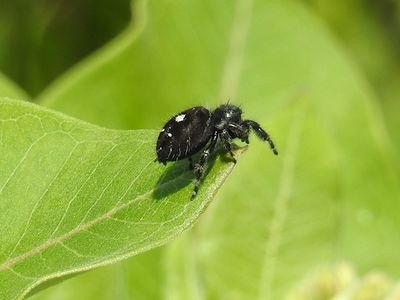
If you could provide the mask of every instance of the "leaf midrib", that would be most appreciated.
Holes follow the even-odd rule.
[[[56,244],[61,243],[73,235],[90,228],[102,221],[122,210],[139,201],[144,199],[155,191],[169,185],[173,184],[177,181],[182,180],[183,178],[188,176],[190,172],[186,172],[181,175],[160,185],[157,186],[119,206],[117,206],[103,214],[92,220],[84,224],[80,224],[68,232],[53,239],[48,240],[40,245],[23,254],[20,255],[6,261],[0,265],[0,272],[9,269],[16,264]]]

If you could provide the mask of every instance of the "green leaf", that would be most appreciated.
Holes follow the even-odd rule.
[[[26,94],[14,83],[12,82],[5,76],[0,72],[0,96],[5,97],[23,98],[27,98]]]
[[[101,46],[118,33],[128,24],[130,17],[130,0],[121,0],[110,5],[109,0],[93,0],[62,3],[58,1],[39,0],[35,1],[15,0],[2,3],[0,13],[0,69],[11,78],[23,87],[30,95],[35,96],[59,75],[88,54]]]
[[[135,1],[133,23],[126,31],[108,45],[90,57],[57,81],[42,93],[37,100],[42,104],[87,121],[110,128],[157,128],[179,109],[196,105],[200,101],[205,104],[215,104],[218,98],[225,103],[231,94],[218,97],[227,49],[229,45],[229,35],[232,18],[232,5],[226,3],[209,1],[205,3],[196,1],[176,2]],[[196,47],[202,40],[211,42],[210,47],[206,44],[200,47]],[[81,105],[83,98],[86,105]],[[219,32],[213,32],[216,27]],[[77,95],[81,97],[79,102]]]
[[[246,118],[256,119],[270,132],[280,151],[279,158],[273,157],[265,145],[253,138],[246,158],[237,164],[238,169],[224,186],[192,237],[182,240],[150,259],[143,260],[141,270],[148,269],[159,271],[164,266],[162,284],[155,284],[150,279],[144,287],[137,284],[137,292],[133,290],[134,280],[122,285],[128,291],[124,299],[129,299],[145,290],[152,290],[147,299],[201,297],[208,299],[282,299],[289,287],[319,264],[345,258],[362,271],[377,268],[400,277],[397,250],[400,245],[398,211],[400,194],[392,146],[371,89],[335,40],[318,18],[296,1],[180,1],[172,1],[149,1],[147,10],[139,5],[138,27],[130,28],[125,34],[61,79],[41,96],[42,103],[92,122],[116,128],[159,127],[166,118],[187,106],[206,103],[216,105],[229,99],[242,105]],[[85,285],[76,278],[73,287],[83,289]],[[126,272],[128,278],[136,272],[133,268]],[[97,276],[106,276],[99,271]]]
[[[398,83],[400,79],[400,55],[399,46],[397,38],[399,33],[400,28],[398,23],[396,29],[396,14],[393,13],[387,15],[387,4],[383,2],[371,3],[366,3],[362,1],[348,1],[344,3],[333,0],[324,1],[312,0],[303,0],[310,3],[323,18],[323,19],[341,40],[352,60],[358,63],[358,67],[362,70],[374,89],[374,93],[377,95],[385,117],[385,122],[388,126],[389,132],[397,148],[397,153],[400,153],[400,132],[398,129],[400,125],[400,121],[397,116],[400,108],[400,103],[398,100],[400,92],[400,86]],[[398,12],[400,8],[400,1],[393,1],[391,11],[394,12],[396,7]],[[382,15],[385,15],[385,22],[382,22]],[[391,27],[386,25],[391,23]],[[400,163],[397,164],[400,169]]]
[[[62,282],[34,295],[31,299],[56,299],[61,300],[82,299],[162,299],[165,294],[164,289],[167,287],[165,283],[167,271],[166,266],[162,263],[165,256],[164,246],[142,253],[127,260],[108,266],[89,271]]]
[[[28,103],[0,98],[0,151],[2,159],[0,163],[0,259],[0,299],[23,298],[31,289],[50,279],[58,278],[111,263],[161,245],[175,237],[191,226],[209,203],[220,186],[232,169],[234,164],[225,162],[218,158],[205,178],[197,197],[190,202],[192,172],[184,161],[166,167],[154,162],[154,144],[158,132],[152,130],[118,131],[101,128]]]

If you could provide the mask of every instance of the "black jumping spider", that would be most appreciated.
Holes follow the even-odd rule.
[[[240,108],[234,105],[227,104],[220,106],[212,112],[205,108],[200,106],[191,108],[176,115],[167,122],[161,131],[159,135],[156,148],[157,156],[157,161],[165,165],[167,161],[176,161],[188,158],[192,167],[192,162],[191,157],[204,148],[198,162],[194,165],[195,183],[194,189],[192,193],[192,198],[197,194],[201,178],[205,169],[205,165],[210,154],[214,149],[218,139],[220,139],[224,147],[230,154],[235,162],[236,162],[231,149],[231,140],[237,138],[248,144],[248,139],[250,127],[255,132],[258,137],[264,141],[268,142],[274,154],[278,154],[273,142],[270,137],[260,126],[257,122],[250,120],[242,120],[241,117],[242,112]]]

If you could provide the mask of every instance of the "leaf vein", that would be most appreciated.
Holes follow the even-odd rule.
[[[143,143],[141,145],[137,146],[137,148],[131,154],[128,158],[111,179],[108,184],[104,187],[101,193],[94,202],[89,209],[88,209],[79,225],[83,224],[86,220],[92,210],[97,204],[100,199],[102,199],[103,196],[105,192],[108,188],[114,181],[124,168],[130,161],[134,156],[137,151],[142,147]]]
[[[83,258],[100,258],[96,256],[86,255],[80,253],[76,250],[69,246],[64,243],[65,242],[60,241],[58,244],[68,251],[75,255],[75,256]]]
[[[105,220],[109,217],[139,201],[144,199],[153,193],[156,189],[160,189],[167,185],[172,184],[176,181],[180,180],[188,175],[188,171],[179,176],[154,188],[151,189],[123,204],[108,211],[94,219],[85,224],[79,225],[71,230],[62,235],[55,238],[47,241],[24,253],[16,257],[10,259],[6,261],[0,265],[0,272],[9,268],[32,256],[37,254],[46,249],[60,242],[64,241],[69,238],[78,233],[92,227]],[[153,160],[149,161],[153,163]]]
[[[36,209],[43,198],[55,181],[59,176],[75,150],[79,144],[78,142],[71,150],[69,154],[56,174],[49,183],[33,207],[33,208],[29,216],[27,223],[26,223],[24,231],[13,249],[10,253],[8,257],[8,259],[12,256],[25,236],[27,232],[34,213],[35,213]]]
[[[60,220],[51,234],[50,237],[51,238],[54,236],[61,225],[68,212],[70,207],[72,203],[76,198],[79,193],[86,184],[90,179],[99,166],[104,160],[112,151],[116,146],[115,143],[104,156],[100,159],[91,172],[87,177],[85,181],[81,186],[76,192],[75,194],[68,203],[68,204],[64,213]]]

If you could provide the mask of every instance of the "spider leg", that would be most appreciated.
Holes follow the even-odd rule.
[[[247,144],[249,144],[249,126],[245,126],[241,124],[239,125],[235,123],[229,123],[228,126],[229,126],[231,131],[243,142],[244,142]]]
[[[240,124],[243,126],[252,128],[252,129],[261,140],[268,142],[269,145],[271,149],[275,155],[278,155],[278,152],[271,138],[267,132],[262,129],[260,125],[256,122],[251,120],[245,120]]]
[[[233,154],[232,150],[231,141],[231,137],[226,129],[223,129],[220,135],[222,143],[223,143],[224,147],[230,154],[234,162],[235,164],[236,162],[236,160]]]
[[[208,160],[210,153],[212,153],[215,147],[218,137],[218,132],[216,131],[213,136],[210,143],[202,153],[200,158],[198,162],[194,165],[194,170],[195,178],[194,189],[191,195],[191,201],[195,197],[198,191],[200,185],[201,179],[204,173],[207,160]]]

